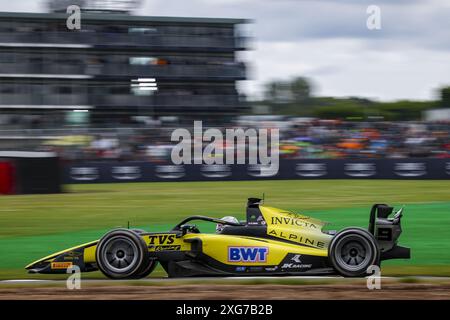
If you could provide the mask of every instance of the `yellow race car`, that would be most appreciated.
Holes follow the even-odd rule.
[[[398,258],[410,259],[410,249],[397,245],[401,231],[402,208],[390,219],[393,208],[383,204],[377,204],[372,207],[368,229],[353,227],[346,228],[338,232],[322,230],[326,223],[317,219],[288,211],[262,205],[262,199],[250,198],[247,204],[246,221],[241,222],[231,216],[219,219],[202,216],[191,216],[180,222],[169,232],[155,233],[123,228],[111,230],[100,239],[55,253],[30,264],[25,268],[32,273],[62,273],[75,269],[84,272],[99,270],[108,277],[114,279],[136,279],[148,276],[159,262],[170,277],[205,276],[253,276],[314,275],[337,274],[348,277],[358,277],[367,275],[369,266],[379,266],[382,260]],[[194,220],[201,220],[216,223],[216,234],[201,233],[195,225],[189,223]]]

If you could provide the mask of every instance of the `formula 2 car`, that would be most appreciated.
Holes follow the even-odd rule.
[[[199,216],[188,217],[175,226],[171,231],[154,233],[130,229],[114,229],[107,233],[99,240],[80,245],[48,256],[30,264],[25,268],[32,273],[65,273],[68,269],[77,267],[83,272],[99,270],[110,279],[133,279],[147,277],[159,262],[170,277],[205,276],[253,276],[310,275],[337,274],[348,277],[360,277],[366,275],[371,265],[379,265],[383,260],[399,258],[410,259],[410,249],[397,245],[401,230],[402,208],[390,218],[393,208],[383,204],[374,204],[371,210],[368,229],[353,227],[346,228],[340,231],[323,231],[324,222],[307,216],[262,205],[262,199],[250,198],[247,204],[246,221],[242,222]],[[215,234],[201,233],[195,225],[189,223],[194,220],[201,220],[215,223],[221,226]]]

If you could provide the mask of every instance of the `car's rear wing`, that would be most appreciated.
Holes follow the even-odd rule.
[[[368,231],[374,236],[378,243],[381,253],[381,260],[401,258],[410,259],[410,249],[397,245],[398,240],[402,232],[401,223],[401,219],[403,215],[403,207],[395,213],[393,217],[389,217],[393,211],[393,208],[385,204],[374,204],[371,209],[369,223]]]

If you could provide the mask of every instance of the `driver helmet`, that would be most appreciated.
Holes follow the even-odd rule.
[[[238,219],[232,216],[226,216],[220,219],[229,222],[235,223],[239,223]],[[216,225],[216,233],[221,233],[225,225],[220,223]]]

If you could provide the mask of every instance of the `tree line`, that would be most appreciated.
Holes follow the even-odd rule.
[[[250,102],[251,106],[265,105],[269,107],[272,114],[309,117],[316,117],[324,119],[338,119],[357,120],[378,119],[394,121],[395,120],[419,120],[423,117],[423,112],[430,109],[445,108],[450,108],[450,86],[438,89],[438,99],[431,101],[424,101],[402,100],[391,102],[381,102],[359,97],[338,98],[336,97],[318,97],[314,95],[312,82],[308,78],[302,77],[297,77],[293,79],[282,81],[273,81],[266,84],[262,101],[258,101]]]

